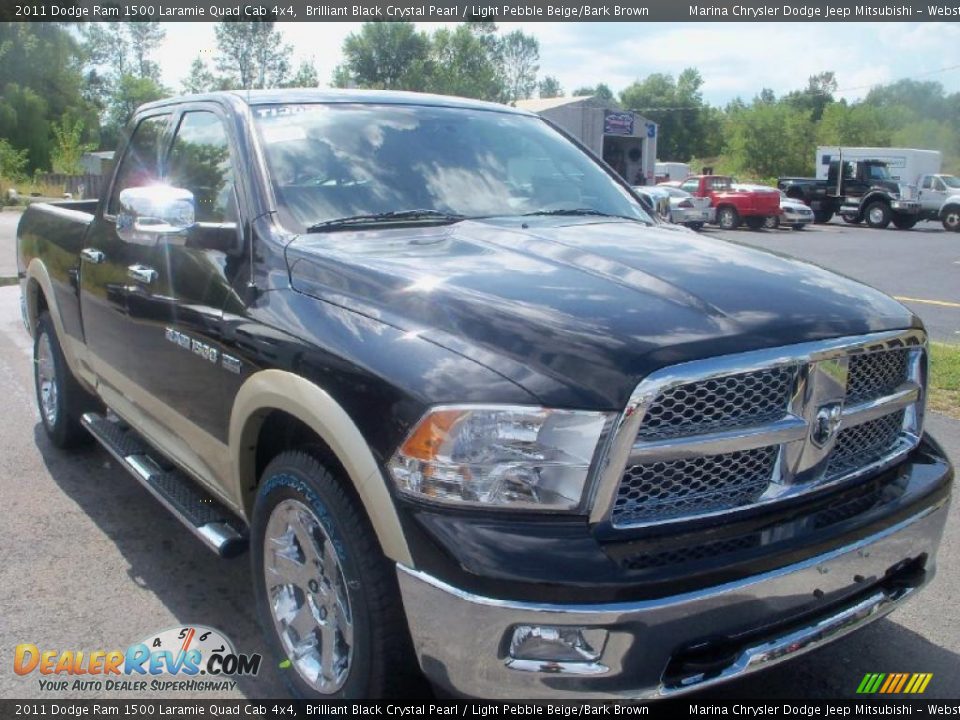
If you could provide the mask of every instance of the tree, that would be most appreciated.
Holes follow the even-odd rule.
[[[225,21],[217,24],[215,32],[218,51],[215,62],[217,70],[224,74],[226,80],[239,88],[250,89],[282,86],[288,79],[290,68],[288,59],[292,53],[292,47],[286,43],[272,21]]]
[[[539,98],[550,98],[563,97],[564,92],[558,79],[552,76],[546,76],[539,82],[538,89]]]
[[[786,103],[770,103],[759,97],[750,107],[735,112],[728,118],[726,153],[735,170],[763,180],[768,180],[782,174],[800,174],[808,171],[811,163],[814,134],[814,125],[808,112],[796,109]]]
[[[198,93],[207,92],[214,89],[217,84],[216,79],[208,66],[204,61],[201,56],[198,55],[191,64],[189,74],[182,83],[181,87],[183,93]]]
[[[82,119],[65,115],[59,123],[53,123],[52,128],[54,143],[51,155],[53,173],[79,174],[83,171],[81,160],[83,154],[95,149],[96,145],[92,143],[86,143],[82,141],[84,126]]]
[[[849,105],[845,102],[837,102],[826,107],[817,129],[816,136],[818,143],[826,145],[874,146],[885,146],[890,144],[892,140],[891,118],[888,113],[874,106],[864,103]]]
[[[717,115],[709,110],[703,101],[701,91],[703,80],[698,71],[687,67],[676,80],[670,75],[658,73],[647,76],[643,81],[636,81],[621,92],[620,101],[624,107],[634,109],[659,125],[658,152],[661,158],[677,161],[685,161],[694,156],[704,157],[713,155],[721,149],[715,140],[718,136]]]
[[[505,92],[504,101],[510,103],[531,97],[537,86],[536,75],[539,68],[539,42],[533,37],[525,34],[519,29],[503,37],[497,48],[496,59],[499,63]]]
[[[425,90],[429,70],[430,41],[427,35],[416,30],[414,24],[409,22],[367,22],[362,25],[359,31],[348,35],[342,49],[345,62],[334,71],[333,85],[340,87],[354,86],[385,89]]]
[[[282,86],[287,87],[315,88],[319,86],[319,77],[312,60],[310,62],[304,61],[299,65],[295,74]]]
[[[433,92],[496,101],[504,97],[505,91],[495,59],[490,53],[489,44],[477,33],[473,32],[468,25],[459,25],[456,29],[442,28],[436,31],[432,38],[432,71],[429,75],[428,89]]]
[[[84,49],[88,58],[86,70],[87,80],[85,87],[90,102],[96,106],[100,114],[100,142],[102,146],[114,147],[121,132],[130,116],[139,104],[162,98],[170,93],[160,82],[160,67],[151,57],[167,34],[158,21],[132,23],[89,23],[84,32]]]
[[[170,94],[168,89],[148,77],[139,77],[128,74],[119,78],[111,95],[109,103],[106,109],[105,119],[101,132],[101,142],[109,147],[115,147],[124,128],[137,107],[145,103],[160,99]]]
[[[0,135],[17,151],[26,151],[27,163],[26,170],[49,169],[52,140],[50,124],[68,112],[84,120],[86,139],[95,140],[98,123],[95,106],[84,93],[83,52],[76,36],[60,23],[19,23],[1,22],[0,27]]]
[[[615,98],[611,89],[604,82],[592,87],[587,86],[576,89],[572,94],[574,96],[594,96],[605,101],[615,103]]]
[[[0,139],[0,178],[15,180],[21,180],[25,175],[28,159],[26,150],[17,150],[4,139]]]
[[[825,71],[809,77],[807,87],[803,90],[790,92],[782,99],[797,109],[811,112],[811,117],[814,122],[819,122],[827,105],[834,102],[833,94],[838,89],[834,71]]]
[[[151,79],[158,83],[160,79],[159,65],[150,59],[150,55],[155,51],[166,36],[166,32],[158,21],[151,21],[147,22],[139,22],[123,23],[129,42],[130,53],[132,57],[133,72],[140,77]]]

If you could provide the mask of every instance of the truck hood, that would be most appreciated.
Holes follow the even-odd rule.
[[[720,240],[629,221],[558,218],[501,221],[467,221],[440,227],[348,231],[298,236],[285,250],[294,289],[405,330],[409,339],[422,338],[472,358],[524,387],[547,405],[622,408],[640,378],[661,367],[693,359],[819,339],[915,326],[919,322],[900,304],[872,288],[807,263]]]

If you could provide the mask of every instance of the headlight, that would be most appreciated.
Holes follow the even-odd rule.
[[[429,411],[416,426],[388,464],[388,469],[401,492],[418,498],[453,504],[555,510],[570,510],[578,507],[583,496],[591,463],[610,414],[516,406],[442,406]]]

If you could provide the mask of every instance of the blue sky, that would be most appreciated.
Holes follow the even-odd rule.
[[[748,100],[763,87],[770,87],[779,95],[804,86],[809,75],[826,70],[835,70],[842,96],[852,100],[864,96],[871,86],[905,77],[940,81],[949,92],[960,91],[960,68],[935,73],[941,68],[960,65],[960,23],[556,23],[500,23],[501,29],[508,31],[519,28],[539,39],[541,48],[540,75],[556,75],[567,93],[580,86],[605,82],[618,92],[635,79],[654,72],[678,73],[688,66],[698,67],[705,80],[703,91],[706,101],[721,105],[739,95]],[[302,59],[313,59],[322,81],[326,83],[339,60],[343,38],[359,27],[359,23],[303,23],[278,23],[278,27],[294,48],[294,65]],[[158,55],[165,83],[177,90],[198,52],[209,58],[215,47],[212,23],[167,23],[167,38]],[[443,24],[418,23],[424,30],[439,27]]]

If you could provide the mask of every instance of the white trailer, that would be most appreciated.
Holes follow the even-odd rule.
[[[687,163],[677,162],[655,162],[655,175],[657,183],[669,181],[682,181],[691,175],[691,171],[690,167]]]
[[[613,168],[631,185],[653,185],[655,181],[655,167],[658,126],[635,112],[612,107],[605,101],[594,96],[521,100],[516,102],[517,107],[539,114],[560,127],[581,142]]]
[[[842,156],[844,160],[879,160],[886,163],[892,180],[903,185],[917,186],[922,175],[940,174],[942,160],[940,151],[919,149],[895,148],[818,146],[816,160],[816,178],[822,180],[827,179],[830,161]]]

